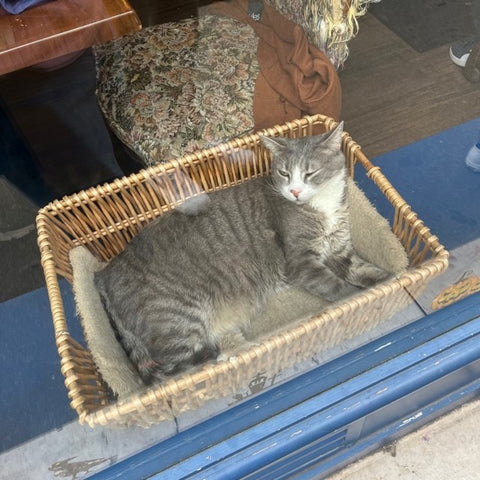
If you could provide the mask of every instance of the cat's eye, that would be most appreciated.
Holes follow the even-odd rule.
[[[310,172],[307,172],[304,176],[305,181],[306,180],[310,179],[320,172],[320,169],[315,170]]]
[[[278,171],[277,169],[278,174],[283,177],[288,178],[290,176],[289,172],[288,172],[284,170],[279,169]]]

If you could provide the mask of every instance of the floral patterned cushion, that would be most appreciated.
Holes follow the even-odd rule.
[[[245,133],[253,128],[252,106],[254,86],[258,71],[256,53],[258,40],[252,28],[233,19],[208,15],[177,22],[157,25],[101,46],[96,47],[97,85],[97,94],[100,106],[111,129],[129,147],[148,165],[167,160]]]
[[[256,54],[258,41],[252,28],[233,19],[208,15],[181,21],[157,25],[109,43],[96,47],[97,79],[97,94],[100,106],[112,131],[148,165],[173,158],[245,133],[253,128],[253,91],[259,69]],[[263,0],[292,21],[303,27],[310,41],[327,54],[335,66],[342,65],[348,55],[347,41],[353,36],[358,28],[356,17],[363,15],[370,0]]]

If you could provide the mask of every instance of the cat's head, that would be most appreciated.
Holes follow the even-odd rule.
[[[302,204],[309,202],[328,184],[335,180],[343,181],[345,177],[345,158],[341,148],[343,121],[334,129],[324,134],[294,139],[280,137],[276,138],[261,136],[262,143],[270,150],[272,156],[271,175],[275,189],[288,200]]]

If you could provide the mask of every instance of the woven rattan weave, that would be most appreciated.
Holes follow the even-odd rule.
[[[260,372],[281,372],[314,355],[320,347],[327,348],[374,327],[408,304],[412,298],[420,293],[430,280],[444,271],[448,264],[448,253],[435,237],[400,196],[378,168],[371,163],[348,134],[344,132],[343,145],[350,176],[361,168],[392,205],[392,230],[406,250],[409,260],[409,269],[392,280],[365,291],[340,304],[326,309],[314,318],[286,328],[228,360],[206,365],[197,371],[180,375],[164,383],[117,401],[112,398],[95,365],[91,353],[72,337],[67,324],[58,282],[61,277],[72,280],[69,252],[74,246],[85,245],[98,259],[107,261],[124,249],[128,242],[149,222],[192,195],[229,187],[269,173],[270,154],[261,146],[258,135],[248,135],[222,145],[158,165],[125,178],[52,202],[40,211],[37,218],[38,241],[51,306],[56,342],[61,360],[61,368],[72,406],[78,413],[80,422],[95,425],[151,425],[202,405],[207,401],[235,394]],[[308,117],[266,130],[265,135],[294,137],[307,136],[336,125],[332,119],[318,115]]]

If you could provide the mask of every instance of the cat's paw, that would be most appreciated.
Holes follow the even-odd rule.
[[[232,355],[228,352],[224,352],[219,354],[216,360],[219,362],[222,361],[228,361],[231,356]]]
[[[369,288],[377,284],[387,280],[393,276],[393,274],[371,264],[370,267],[355,279],[355,284],[363,288]]]
[[[217,361],[226,361],[234,359],[238,356],[240,352],[244,352],[253,346],[259,346],[260,343],[253,341],[245,341],[235,347],[235,348],[223,351],[217,356]]]

